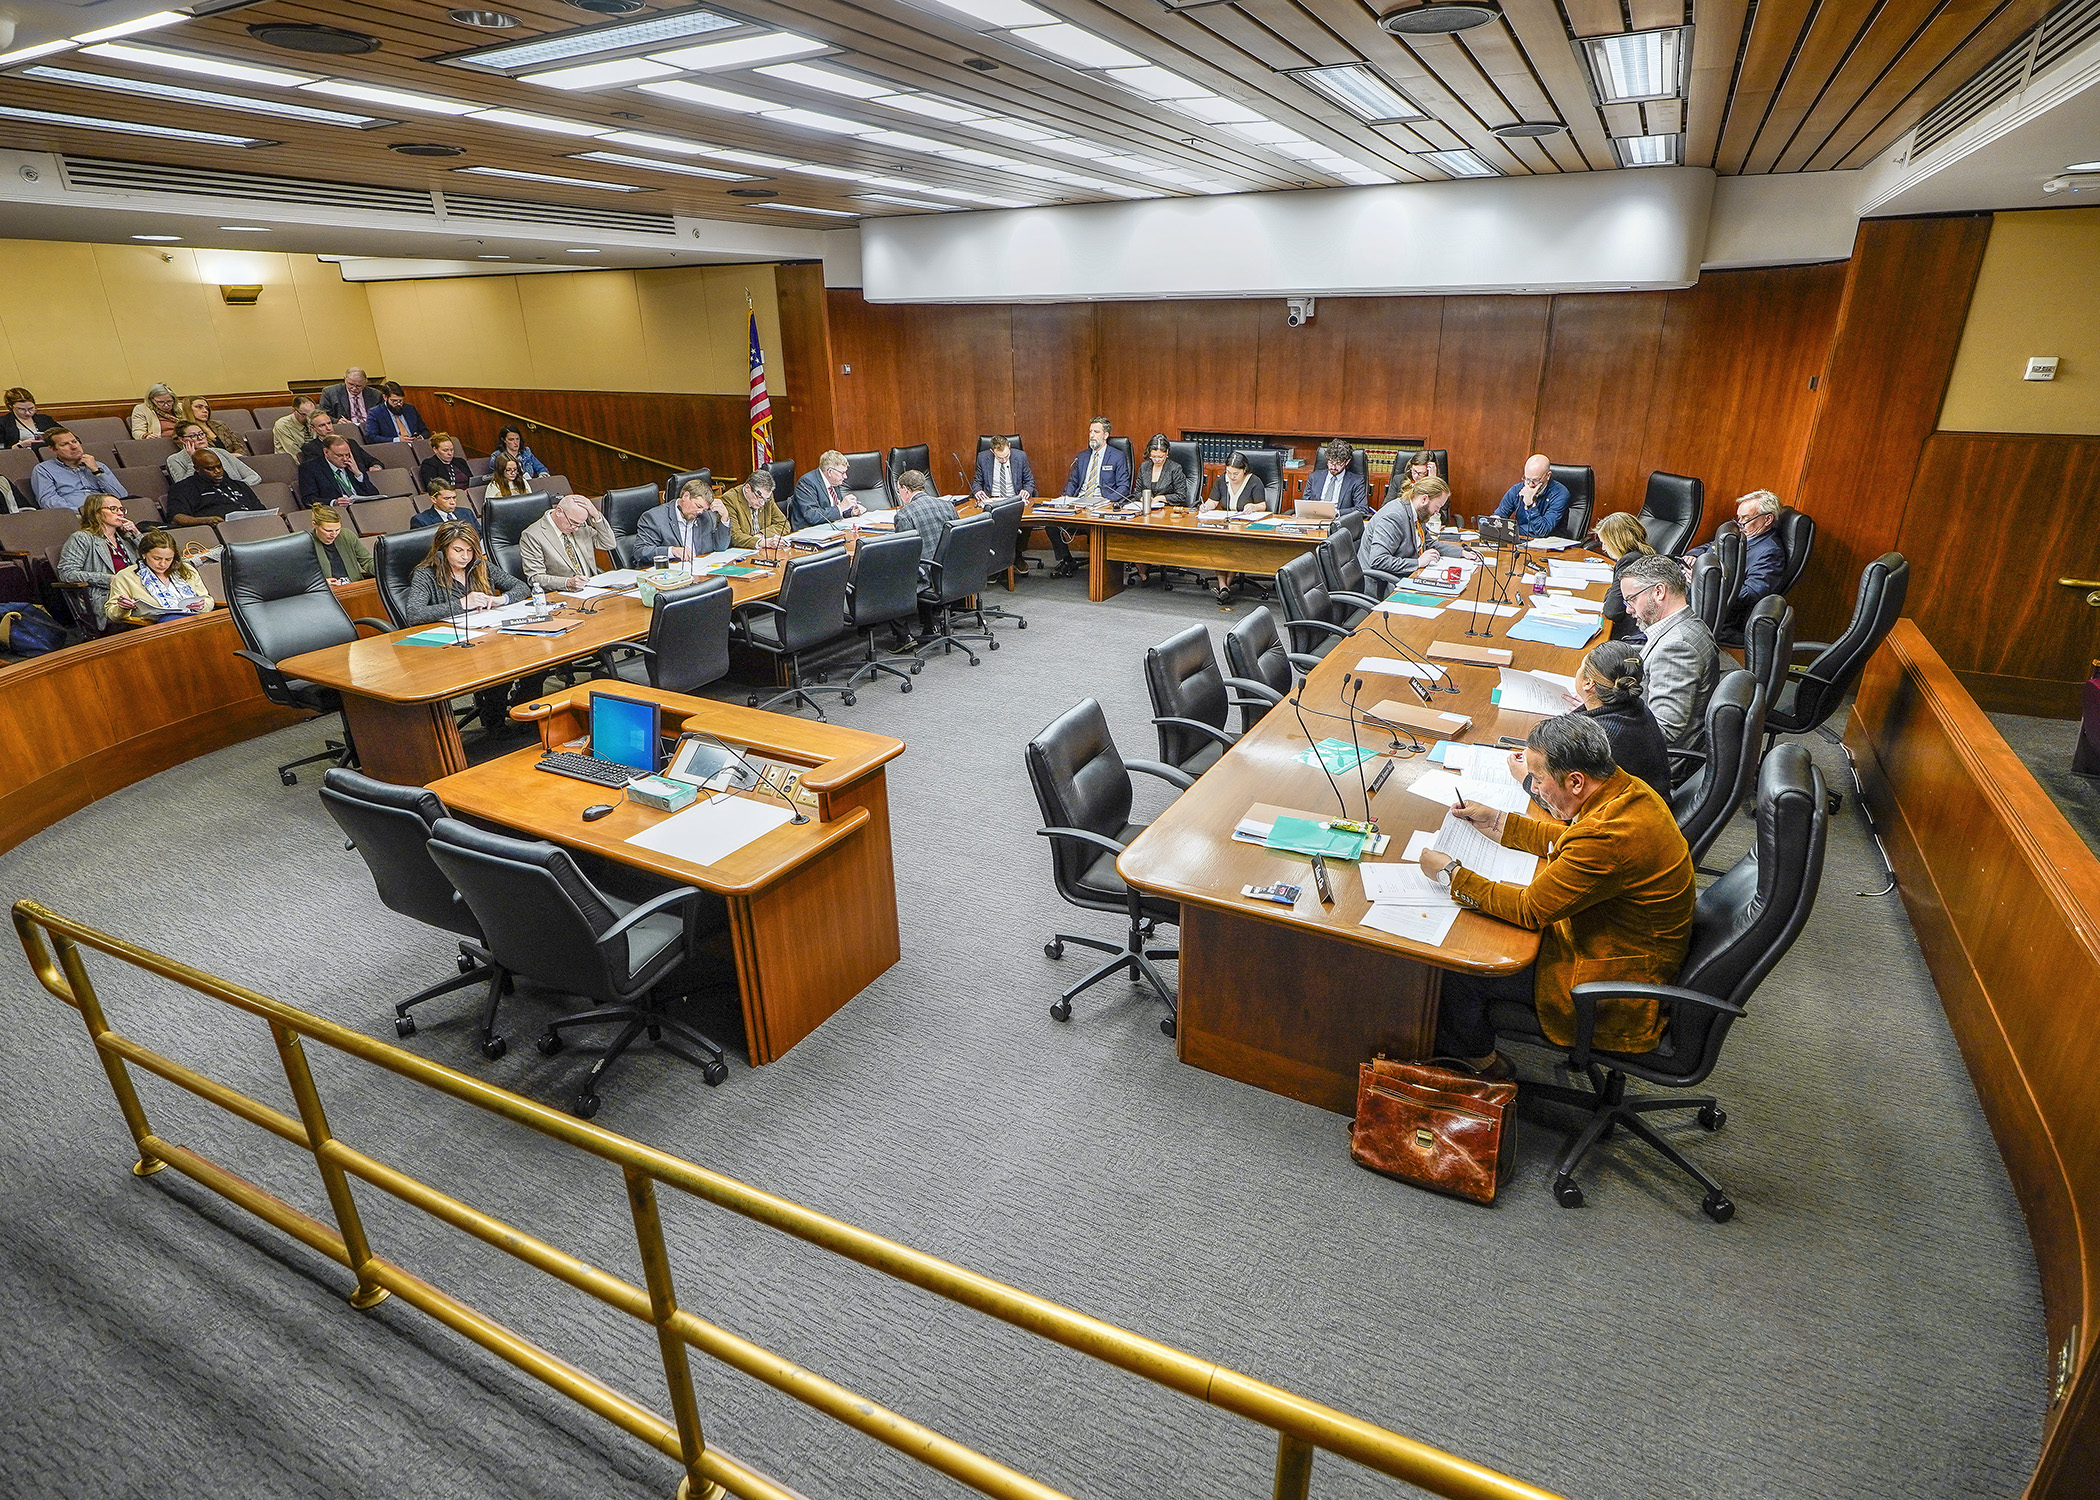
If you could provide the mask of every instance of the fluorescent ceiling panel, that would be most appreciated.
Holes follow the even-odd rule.
[[[650,150],[664,151],[676,154],[708,154],[708,149],[699,145],[672,138],[647,133],[624,131],[610,131],[601,138],[608,141]]]
[[[796,164],[787,169],[795,173],[861,183],[874,183],[885,180],[863,171],[820,164]]]
[[[702,70],[749,67],[758,63],[776,61],[826,50],[827,43],[783,32],[776,32],[651,54],[654,59],[681,69]]]
[[[860,138],[870,143],[905,151],[931,154],[953,149],[940,141],[904,132],[881,130],[869,130]]]
[[[175,85],[39,65],[25,70],[22,76],[70,85],[309,122],[362,129],[392,124],[398,122],[371,116],[227,94]]]
[[[775,107],[771,102],[751,98],[745,95],[679,80],[642,82],[638,86],[641,91],[679,100],[709,108],[751,114],[756,114]]]
[[[1056,24],[1019,28],[1008,34],[1076,67],[1091,69],[1145,66],[1146,59],[1077,26],[1061,22]]]
[[[625,58],[523,75],[521,82],[567,90],[584,89],[640,82],[644,80],[668,78],[678,71],[675,67],[645,58]]]
[[[762,113],[765,119],[836,134],[859,135],[871,129],[865,123],[800,108],[769,108]]]
[[[273,68],[157,48],[121,43],[107,43],[86,48],[87,54],[123,62],[199,74],[224,82],[244,82],[287,87],[296,87],[313,81],[316,75],[295,73]]]
[[[971,122],[983,117],[983,111],[932,95],[912,93],[892,95],[880,101],[886,106],[949,122]]]
[[[801,63],[783,63],[756,68],[756,72],[787,83],[860,99],[880,98],[900,92],[895,85],[877,82],[834,70]]]
[[[507,179],[522,180],[622,193],[646,192],[655,190],[631,185],[487,166],[450,169],[459,174],[497,177]]]
[[[1424,119],[1428,116],[1367,65],[1349,65],[1299,71],[1290,75],[1369,123],[1388,123]]]
[[[69,40],[60,40],[35,45],[0,54],[0,68],[12,66],[18,63],[72,49],[75,44]]]
[[[856,194],[854,200],[858,202],[872,202],[940,212],[956,211],[955,205],[905,197],[880,194]]]
[[[1250,142],[1267,146],[1274,146],[1303,139],[1298,133],[1286,127],[1264,119],[1259,121],[1246,123],[1238,122],[1227,123],[1222,127],[1230,133]]]
[[[608,134],[607,126],[569,121],[522,111],[503,109],[480,110],[470,118],[477,122],[487,122],[552,133],[581,137],[593,137]]]
[[[1042,149],[1073,157],[1090,160],[1100,160],[1117,154],[1114,150],[1088,141],[1074,139],[1054,138],[1041,143]]]
[[[1217,124],[1253,123],[1265,120],[1264,116],[1243,104],[1217,97],[1169,100],[1172,107],[1208,123]]]
[[[754,207],[812,215],[846,218],[855,218],[860,216],[852,212],[772,202],[755,204]]]
[[[1055,16],[1023,0],[934,0],[938,10],[957,12],[990,27],[1005,28],[1032,26],[1055,23]]]
[[[968,122],[971,129],[1022,142],[1047,142],[1057,138],[1053,132],[1007,118],[995,116],[988,116]]]
[[[1166,69],[1148,64],[1135,67],[1109,68],[1104,75],[1132,91],[1153,99],[1166,100],[1214,97],[1211,91],[1186,80]]]
[[[590,151],[573,154],[569,159],[590,161],[717,180],[740,181],[760,180],[750,174],[707,168],[683,162],[671,162],[606,151]]]
[[[1013,158],[969,148],[944,146],[936,153],[946,159],[1008,171],[1026,172],[1033,169],[1031,164]]]
[[[1605,104],[1673,98],[1680,92],[1684,59],[1689,52],[1684,45],[1688,28],[1669,28],[1581,39],[1576,44],[1589,67],[1600,100]]]
[[[1471,150],[1454,149],[1421,153],[1421,159],[1430,162],[1451,177],[1474,178],[1502,175]]]
[[[1677,164],[1682,138],[1680,134],[1666,134],[1612,139],[1612,145],[1622,167],[1630,167]]]
[[[1386,173],[1355,165],[1330,169],[1332,174],[1353,185],[1377,185],[1394,183],[1397,179]]]
[[[451,100],[364,84],[344,79],[322,79],[302,86],[307,91],[383,105],[388,107],[453,116],[472,114],[484,108],[482,104]]]
[[[491,48],[467,54],[456,60],[494,69],[513,70],[605,52],[634,50],[746,25],[742,20],[713,14],[702,10],[615,26],[593,26],[562,36]]]
[[[83,45],[112,40],[117,38],[163,27],[190,19],[186,14],[174,11],[164,11],[74,36],[73,41]]]
[[[266,139],[213,132],[190,130],[159,124],[151,124],[0,105],[0,119],[12,119],[41,124],[98,130],[207,144],[249,148],[279,144]]]

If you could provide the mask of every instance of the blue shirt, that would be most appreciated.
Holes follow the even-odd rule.
[[[32,471],[31,484],[38,506],[42,508],[63,508],[79,511],[90,495],[99,494],[126,497],[129,493],[106,464],[92,474],[82,465],[76,466],[55,458],[40,461]]]
[[[1564,518],[1571,498],[1566,486],[1558,480],[1549,479],[1547,485],[1532,504],[1522,503],[1522,484],[1513,485],[1505,494],[1494,513],[1498,517],[1515,519],[1519,533],[1529,537],[1542,537],[1554,534]]]

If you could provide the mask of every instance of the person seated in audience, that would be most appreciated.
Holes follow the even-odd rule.
[[[1433,528],[1449,498],[1449,486],[1434,476],[1407,484],[1398,496],[1372,514],[1359,545],[1359,564],[1365,569],[1404,579],[1421,568],[1443,560],[1438,546],[1432,541]]]
[[[342,499],[378,498],[378,490],[366,473],[360,470],[353,455],[353,445],[349,439],[338,435],[323,439],[317,456],[301,464],[298,475],[297,495],[300,502],[310,506],[318,503],[333,504]]]
[[[187,561],[179,560],[176,545],[167,532],[155,530],[144,535],[138,543],[139,561],[117,573],[111,580],[104,613],[108,619],[135,623],[208,612],[215,604],[195,569]]]
[[[898,476],[897,485],[900,501],[893,524],[897,531],[916,531],[920,539],[922,568],[931,561],[941,541],[956,520],[954,504],[938,495],[930,478],[921,470],[909,470]]]
[[[89,495],[98,493],[128,498],[129,492],[108,467],[87,453],[77,435],[62,427],[53,427],[44,433],[52,455],[36,465],[31,474],[31,487],[38,507],[79,510]]]
[[[332,507],[318,504],[311,507],[313,546],[324,575],[332,584],[345,584],[374,576],[374,563],[370,550],[353,528],[346,530],[342,513]]]
[[[211,404],[207,397],[193,396],[179,403],[183,422],[195,422],[204,426],[210,435],[211,445],[220,449],[224,453],[239,454],[245,452],[245,445],[233,429],[213,417]],[[180,438],[181,426],[179,422],[176,435]]]
[[[456,522],[467,525],[480,534],[483,530],[481,521],[466,504],[463,492],[448,483],[440,482],[429,489],[426,496],[430,507],[419,511],[411,517],[411,528],[422,528],[439,526],[448,522]]]
[[[761,469],[752,472],[743,483],[730,491],[723,500],[731,535],[730,546],[740,549],[759,549],[768,542],[783,537],[792,529],[778,502],[774,477],[769,470]]]
[[[1372,515],[1368,486],[1363,475],[1353,472],[1349,466],[1355,450],[1346,440],[1336,438],[1323,446],[1323,465],[1310,475],[1294,508],[1297,515],[1309,519],[1341,519],[1353,514]]]
[[[556,499],[547,512],[525,529],[520,538],[520,553],[527,583],[549,590],[568,591],[578,589],[600,571],[595,553],[598,548],[613,555],[618,540],[595,502],[578,493]]]
[[[385,467],[356,441],[360,431],[353,426],[339,435],[336,430],[337,420],[324,411],[315,411],[310,421],[317,435],[301,449],[300,460],[303,465],[321,457],[328,442],[339,436],[349,443],[354,467],[361,473],[375,480]]]
[[[524,473],[521,461],[514,455],[497,454],[492,461],[483,497],[510,497],[533,493],[533,487]]]
[[[994,437],[990,446],[978,455],[972,493],[981,505],[996,499],[1015,497],[1027,501],[1035,495],[1035,478],[1025,451],[1013,447],[1004,435]]]
[[[546,465],[524,444],[522,432],[516,426],[506,425],[499,429],[496,446],[492,452],[492,460],[506,455],[519,460],[526,478],[535,479],[548,476],[550,472]]]
[[[816,469],[800,477],[790,500],[788,515],[793,530],[837,522],[844,518],[864,514],[864,507],[849,497],[843,488],[848,469],[846,455],[836,450],[828,450],[820,455]]]
[[[216,455],[225,474],[242,483],[251,486],[260,482],[260,475],[233,453],[213,443],[211,431],[204,424],[186,419],[177,428],[176,435],[179,446],[162,464],[171,484],[178,484],[190,477],[198,454],[209,451]]]
[[[413,438],[429,438],[429,430],[416,408],[406,400],[405,391],[398,382],[388,381],[382,387],[382,399],[377,405],[368,405],[364,426],[368,440],[376,442],[406,442]]]
[[[301,395],[295,399],[292,412],[278,419],[272,426],[273,451],[304,460],[306,446],[325,435],[314,425],[317,404],[312,397]]]
[[[469,462],[461,455],[457,440],[447,433],[438,433],[432,439],[432,455],[422,461],[419,471],[419,481],[427,490],[434,481],[442,480],[461,488],[469,486],[474,478]]]
[[[436,528],[429,554],[414,568],[402,606],[407,625],[435,625],[468,612],[519,602],[529,596],[529,585],[505,572],[499,563],[485,555],[479,533],[461,521],[449,521]],[[513,699],[508,685],[498,685],[475,692],[477,711],[491,736],[510,731],[508,709]]]
[[[1638,628],[1626,608],[1620,581],[1624,569],[1643,556],[1654,556],[1654,549],[1648,542],[1645,528],[1636,515],[1630,512],[1616,512],[1599,520],[1594,529],[1596,549],[1613,562],[1613,579],[1603,599],[1602,618],[1611,626],[1613,640],[1637,633]]]
[[[726,503],[714,495],[709,480],[695,477],[684,484],[678,497],[644,513],[637,524],[635,552],[638,565],[657,566],[673,562],[686,562],[731,547],[732,528]]]
[[[1062,495],[1088,505],[1123,503],[1130,491],[1132,476],[1120,450],[1110,446],[1111,424],[1108,418],[1096,416],[1089,422],[1087,447],[1073,459]],[[1054,525],[1047,528],[1055,559],[1054,575],[1061,577],[1070,576],[1078,567],[1069,549],[1070,528]]]
[[[171,487],[164,508],[175,525],[212,525],[230,515],[272,509],[261,502],[250,485],[231,475],[216,448],[201,448],[194,455],[193,471]]]
[[[60,583],[84,588],[94,619],[107,619],[106,608],[112,578],[138,562],[141,532],[116,496],[92,495],[82,507],[80,527],[62,545],[55,573]]]
[[[1687,605],[1683,566],[1668,556],[1650,555],[1638,558],[1620,573],[1619,582],[1627,609],[1646,634],[1640,649],[1647,681],[1647,700],[1670,748],[1707,751],[1705,719],[1708,702],[1719,678],[1719,652],[1712,634]]]
[[[129,418],[132,437],[139,440],[157,436],[173,436],[176,425],[181,419],[179,401],[172,387],[164,383],[156,383],[148,389],[145,399],[134,406]]]
[[[344,380],[325,388],[319,402],[320,409],[340,423],[347,422],[356,426],[360,436],[370,412],[378,403],[377,395],[369,385],[365,372],[356,366],[346,370]]]
[[[1571,498],[1566,486],[1551,476],[1550,458],[1542,454],[1534,454],[1526,460],[1522,481],[1510,487],[1496,507],[1495,517],[1514,520],[1520,535],[1536,538],[1555,534],[1565,516]]]
[[[1776,530],[1776,521],[1783,502],[1770,490],[1758,490],[1744,496],[1736,504],[1735,517],[1745,543],[1745,566],[1741,586],[1723,614],[1723,632],[1739,634],[1744,618],[1759,601],[1777,591],[1787,563],[1786,547]],[[1684,554],[1687,578],[1696,560],[1713,548],[1711,541]]]
[[[0,446],[13,447],[32,445],[41,440],[42,435],[58,425],[57,420],[38,411],[34,397],[26,388],[16,387],[5,391],[6,411],[0,413]]]
[[[0,513],[15,513],[29,509],[36,508],[33,494],[26,496],[19,494],[12,483],[4,476],[0,476]]]
[[[1509,1061],[1495,1050],[1490,1007],[1499,1001],[1535,1009],[1541,1033],[1560,1046],[1573,1044],[1577,1027],[1572,990],[1578,982],[1672,983],[1688,949],[1696,896],[1693,861],[1666,799],[1615,763],[1607,730],[1592,718],[1572,713],[1539,721],[1530,733],[1523,757],[1532,787],[1552,818],[1533,818],[1471,802],[1452,813],[1502,845],[1539,856],[1538,872],[1527,886],[1498,882],[1433,849],[1420,855],[1423,873],[1447,885],[1456,904],[1542,934],[1535,965],[1509,975],[1481,975],[1447,970],[1443,976],[1435,1051],[1458,1060],[1484,1078],[1506,1079],[1513,1073]],[[1599,1003],[1593,1040],[1596,1047],[1627,1053],[1651,1052],[1661,1041],[1663,1022],[1655,1000],[1617,999]]]
[[[1223,470],[1217,477],[1199,508],[1199,513],[1268,513],[1267,486],[1254,477],[1243,454],[1234,451]],[[1216,575],[1216,595],[1220,603],[1227,603],[1239,575],[1222,573]]]

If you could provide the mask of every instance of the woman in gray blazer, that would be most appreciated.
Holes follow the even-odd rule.
[[[468,610],[486,609],[523,600],[530,593],[525,583],[510,575],[484,553],[478,532],[463,522],[448,522],[436,527],[430,552],[413,572],[403,606],[408,624],[438,624]]]
[[[99,629],[113,576],[138,562],[140,530],[124,511],[122,498],[108,495],[91,495],[80,511],[80,528],[70,535],[61,548],[56,571],[59,583],[84,587]]]

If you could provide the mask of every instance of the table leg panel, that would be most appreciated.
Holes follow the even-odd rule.
[[[365,774],[392,783],[421,786],[468,769],[465,750],[448,700],[426,703],[390,703],[347,692],[343,694],[344,713]]]

